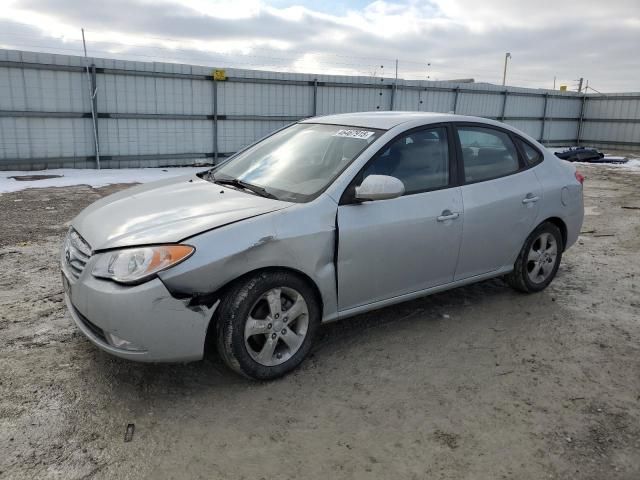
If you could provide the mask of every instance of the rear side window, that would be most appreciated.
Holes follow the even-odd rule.
[[[526,161],[529,166],[534,166],[542,162],[543,156],[537,149],[532,146],[527,142],[517,137],[517,141],[520,145]]]
[[[501,131],[489,128],[477,127],[458,127],[457,130],[462,150],[465,178],[465,182],[475,182],[504,176],[520,170],[517,151],[509,135]]]
[[[449,183],[449,153],[446,127],[440,127],[412,132],[397,139],[363,169],[363,179],[372,174],[393,176],[401,180],[405,187],[405,194],[417,193],[446,187]]]

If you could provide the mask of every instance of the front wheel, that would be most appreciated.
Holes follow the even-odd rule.
[[[228,291],[218,309],[217,341],[219,353],[230,368],[243,375],[257,380],[270,380],[285,374],[298,366],[310,350],[320,323],[320,307],[314,291],[304,279],[292,273],[284,271],[263,272],[239,282]]]
[[[537,227],[530,235],[525,242],[514,265],[514,270],[506,276],[506,280],[512,287],[526,293],[532,293],[541,291],[549,285],[555,276],[559,267],[564,246],[561,233],[557,226],[549,222],[545,222]]]

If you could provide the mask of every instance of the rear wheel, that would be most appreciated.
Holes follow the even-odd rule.
[[[237,284],[227,293],[218,310],[218,350],[226,364],[232,369],[248,377],[261,380],[273,379],[285,374],[298,366],[310,350],[320,322],[320,308],[314,291],[304,279],[290,272],[280,271],[278,272],[262,272]]]
[[[507,282],[515,289],[528,293],[538,292],[547,287],[556,275],[561,259],[564,247],[561,233],[557,226],[549,222],[545,222],[536,228],[527,239],[514,265],[514,270],[506,276]]]

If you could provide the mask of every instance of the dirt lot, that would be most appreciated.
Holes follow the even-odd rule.
[[[301,369],[280,381],[263,384],[249,382],[227,372],[215,358],[188,365],[143,365],[120,360],[96,350],[74,327],[63,306],[57,261],[58,249],[68,221],[87,204],[124,186],[95,189],[86,186],[32,190],[0,195],[0,478],[259,478],[528,479],[557,478],[638,480],[640,471],[640,175],[606,167],[585,167],[587,215],[579,243],[566,253],[557,280],[543,293],[527,296],[512,291],[499,279],[397,306],[324,327],[320,343]],[[132,442],[124,442],[126,425],[136,424]]]

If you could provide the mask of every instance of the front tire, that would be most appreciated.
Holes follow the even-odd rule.
[[[549,285],[555,276],[560,264],[564,247],[561,233],[558,227],[552,223],[546,222],[538,226],[529,236],[525,242],[514,265],[514,270],[505,277],[506,281],[515,289],[527,293],[533,293],[541,291]]]
[[[217,311],[217,339],[218,351],[226,364],[233,370],[247,377],[259,380],[270,380],[282,376],[297,367],[308,354],[320,324],[321,316],[319,303],[315,292],[304,279],[293,273],[285,271],[265,271],[238,282],[226,293]]]

